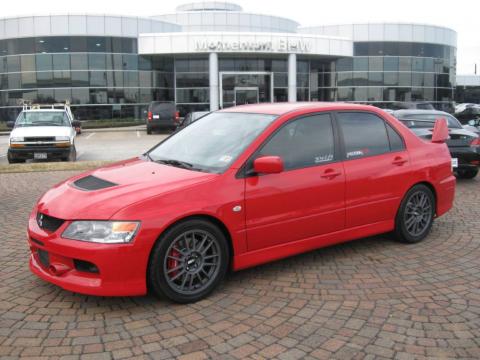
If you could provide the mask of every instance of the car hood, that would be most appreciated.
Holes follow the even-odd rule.
[[[65,126],[29,126],[27,127],[18,127],[14,128],[11,132],[10,137],[42,137],[63,136],[71,136],[71,127]]]
[[[71,178],[55,186],[41,197],[38,203],[38,211],[54,217],[66,220],[109,219],[117,212],[125,207],[152,197],[179,190],[212,180],[220,175],[188,170],[160,164],[139,158],[135,158],[100,168]],[[91,191],[99,186],[103,188]]]

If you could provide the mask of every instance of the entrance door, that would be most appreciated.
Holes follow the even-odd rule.
[[[236,87],[234,88],[235,98],[235,105],[255,104],[259,102],[259,91],[258,87]]]

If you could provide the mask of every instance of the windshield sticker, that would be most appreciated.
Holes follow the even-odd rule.
[[[223,155],[225,156],[220,157],[219,161],[221,162],[228,163],[232,160],[232,156],[227,155]]]
[[[326,155],[316,156],[315,159],[315,163],[319,163],[328,162],[333,160],[333,154],[324,154]]]

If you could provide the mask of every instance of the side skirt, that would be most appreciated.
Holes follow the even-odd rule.
[[[372,224],[364,225],[331,233],[304,239],[244,253],[233,257],[233,270],[237,271],[243,269],[270,262],[309,251],[352,240],[392,231],[394,228],[394,220],[388,220]]]

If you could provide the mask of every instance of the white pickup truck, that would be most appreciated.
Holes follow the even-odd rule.
[[[58,159],[66,161],[76,161],[75,137],[77,132],[76,127],[80,126],[74,121],[70,108],[67,104],[54,104],[52,105],[24,105],[22,111],[18,116],[15,122],[10,122],[9,126],[13,128],[10,134],[9,147],[7,157],[9,163],[17,163],[24,162],[28,159],[41,160],[49,160]]]

